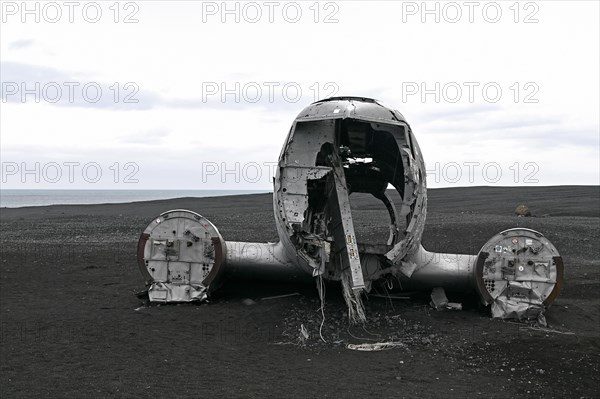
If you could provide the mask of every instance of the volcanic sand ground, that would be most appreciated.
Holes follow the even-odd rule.
[[[437,312],[427,306],[427,293],[405,300],[367,299],[368,324],[364,327],[349,327],[338,286],[328,285],[322,334],[327,343],[319,339],[320,305],[315,285],[228,281],[209,304],[150,306],[133,294],[145,288],[135,258],[137,238],[152,218],[169,209],[182,208],[202,213],[219,228],[225,240],[276,241],[270,194],[197,199],[191,198],[123,204],[54,206],[1,210],[0,316],[0,397],[257,397],[494,397],[600,397],[600,188],[596,187],[468,188],[430,190],[427,223],[423,239],[425,248],[439,252],[476,253],[493,234],[511,227],[527,227],[543,232],[564,256],[565,283],[558,299],[546,313],[548,328],[542,331],[525,324],[491,319],[473,295],[448,294],[451,300],[463,302],[463,311]],[[388,223],[379,203],[358,198],[355,202],[354,219],[358,230],[369,233]],[[398,341],[405,345],[382,352],[361,352],[347,349],[347,343]],[[519,203],[527,204],[537,217],[517,218],[512,212]],[[298,338],[302,323],[311,335],[303,345]],[[297,296],[266,300],[260,298],[298,292]]]

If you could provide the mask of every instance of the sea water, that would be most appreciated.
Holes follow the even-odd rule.
[[[25,189],[0,189],[0,207],[7,207],[12,208],[16,207],[37,206],[64,204],[91,204],[114,203],[125,203],[139,201],[144,201],[168,199],[186,197],[206,197],[264,193],[269,191],[251,190],[79,190]]]

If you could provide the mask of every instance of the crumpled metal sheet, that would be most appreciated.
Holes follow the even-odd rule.
[[[201,285],[190,285],[186,284],[184,285],[169,283],[155,282],[150,285],[148,291],[148,295],[151,302],[188,302],[197,301],[202,302],[207,299],[207,288]]]
[[[440,287],[437,287],[432,290],[431,297],[431,301],[432,307],[436,309],[436,310],[440,310],[444,308],[448,305],[448,300],[445,294],[445,293],[444,289]]]
[[[399,268],[400,272],[404,274],[405,276],[410,277],[411,277],[414,272],[417,268],[417,264],[414,262],[406,261],[402,261]]]
[[[401,208],[399,212],[399,218],[401,219],[411,215],[410,222],[405,231],[405,239],[400,241],[388,252],[385,255],[387,259],[396,265],[400,264],[407,256],[412,254],[418,249],[425,225],[427,203],[425,166],[416,141],[413,139],[415,145],[414,149],[418,155],[417,159],[413,158],[411,153],[407,148],[403,149],[403,153],[402,160],[404,165],[405,175],[405,194]],[[415,265],[415,269],[411,270],[401,271],[409,278],[419,265]]]
[[[502,319],[511,318],[517,319],[526,318],[537,318],[537,315],[544,310],[543,303],[539,302],[524,301],[520,299],[503,298],[495,301],[492,305],[491,308],[492,317],[497,318],[504,318]]]

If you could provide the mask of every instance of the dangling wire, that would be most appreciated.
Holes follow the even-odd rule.
[[[319,274],[316,279],[317,287],[320,299],[321,304],[320,309],[322,317],[322,319],[319,330],[319,335],[321,339],[324,343],[327,343],[322,334],[322,330],[324,325],[325,319],[324,309],[325,301],[324,302],[325,296],[325,287],[322,275]]]

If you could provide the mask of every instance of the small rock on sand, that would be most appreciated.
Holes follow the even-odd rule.
[[[515,214],[521,217],[527,217],[531,216],[531,213],[529,209],[526,205],[522,204],[518,206],[517,206],[515,210]]]

